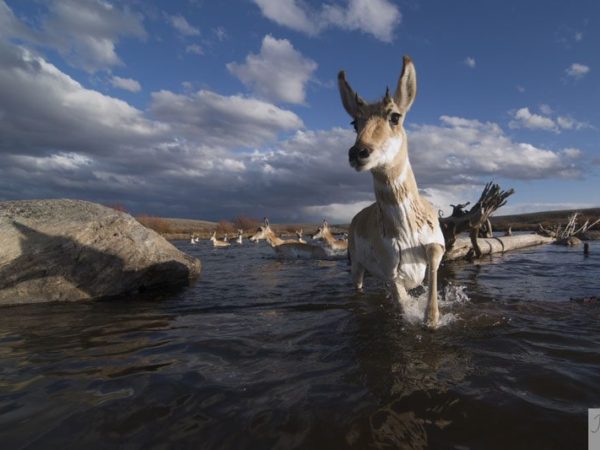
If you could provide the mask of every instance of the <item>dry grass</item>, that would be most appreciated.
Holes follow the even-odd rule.
[[[170,225],[169,220],[162,218],[153,216],[145,215],[141,215],[135,218],[143,225],[161,234],[166,234],[174,232],[173,227]]]
[[[237,229],[241,229],[246,232],[251,231],[255,231],[261,222],[257,219],[253,218],[243,215],[240,215],[233,219],[233,225],[237,231]]]

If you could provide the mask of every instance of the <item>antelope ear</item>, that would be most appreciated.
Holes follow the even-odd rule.
[[[416,96],[417,87],[415,66],[409,56],[403,56],[403,69],[398,82],[396,91],[394,95],[394,99],[399,108],[406,112],[408,111],[413,103]]]
[[[346,80],[345,73],[344,71],[340,71],[338,75],[338,84],[342,103],[345,109],[350,116],[354,118],[358,115],[359,110],[361,106],[365,105],[365,101],[354,91]]]

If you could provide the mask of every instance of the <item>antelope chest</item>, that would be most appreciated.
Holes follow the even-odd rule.
[[[408,230],[402,231],[392,237],[386,237],[379,233],[369,236],[354,235],[355,243],[351,260],[358,262],[371,274],[385,281],[399,280],[408,288],[416,287],[422,283],[426,273],[427,266],[426,245],[434,243],[444,245],[443,236],[440,229],[427,226],[419,230],[412,231]]]

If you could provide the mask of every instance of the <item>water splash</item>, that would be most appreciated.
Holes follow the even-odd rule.
[[[444,307],[452,307],[458,305],[463,305],[466,303],[470,302],[470,298],[465,291],[467,286],[448,283],[445,287],[441,296],[440,297],[440,305]]]
[[[461,318],[450,310],[456,306],[467,304],[470,300],[465,290],[467,286],[459,285],[449,284],[438,294],[438,299],[440,310],[440,316],[437,328],[447,326]],[[428,289],[424,288],[422,293],[417,296],[411,296],[410,300],[403,310],[403,318],[411,324],[416,325],[422,324],[427,304],[428,293]]]

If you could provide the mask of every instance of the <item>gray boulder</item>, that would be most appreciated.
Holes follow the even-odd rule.
[[[198,276],[201,269],[200,261],[181,252],[157,233],[144,227],[129,215],[91,202],[72,200],[33,200],[26,201],[0,202],[0,305],[57,301],[87,300],[141,292],[152,287],[185,285]]]

